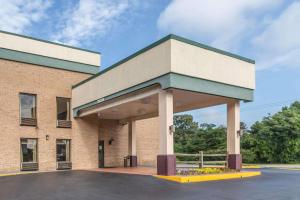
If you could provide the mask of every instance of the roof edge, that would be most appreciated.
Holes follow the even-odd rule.
[[[100,54],[101,56],[101,52],[90,50],[82,48],[76,47],[69,45],[64,44],[56,42],[54,42],[47,40],[36,38],[30,36],[24,35],[19,34],[5,31],[1,30],[0,29],[0,33],[2,33],[16,36],[25,38],[41,42],[43,42],[51,44],[65,47],[74,49],[83,51],[91,53]]]
[[[98,71],[100,66],[91,65],[82,63],[55,58],[40,55],[23,52],[9,49],[1,48],[0,49],[0,59],[8,60],[13,61],[19,62],[36,65],[43,67],[49,67],[51,68],[64,70],[82,73],[94,75]]]
[[[170,34],[149,45],[139,50],[134,53],[110,66],[90,77],[72,86],[72,90],[73,89],[107,72],[122,64],[135,57],[159,45],[168,40],[172,39],[176,40],[205,49],[211,51],[235,58],[255,65],[255,61],[251,59],[244,57],[225,51],[200,43],[178,36],[174,34]]]
[[[106,68],[92,76],[87,79],[84,80],[72,86],[72,90],[73,89],[95,78],[111,70],[120,65],[137,56],[153,48],[170,39],[171,39],[171,35],[168,35],[159,40],[139,50],[125,58]]]
[[[171,34],[168,36],[172,39],[183,42],[187,44],[188,44],[205,49],[211,51],[225,55],[231,57],[247,62],[252,63],[250,64],[255,64],[255,60],[248,58],[247,58],[243,56],[226,51],[213,47],[209,46],[210,45],[205,45],[205,44],[194,41],[180,36],[172,34]]]

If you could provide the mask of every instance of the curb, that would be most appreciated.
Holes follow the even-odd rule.
[[[254,172],[243,172],[233,173],[215,174],[208,175],[190,176],[162,176],[156,175],[155,177],[163,179],[180,183],[200,182],[213,181],[221,180],[236,179],[250,177],[262,175],[260,171],[256,171]]]
[[[299,171],[300,171],[300,168],[279,168],[277,169],[286,170]],[[275,167],[274,169],[276,169]]]
[[[0,173],[0,177],[11,176],[21,175],[30,174],[34,174],[49,173],[56,172],[71,171],[69,170],[64,170],[48,171],[42,171],[36,170],[38,171],[25,171],[10,173]]]
[[[27,174],[39,173],[37,172],[18,172],[16,173],[10,173],[4,174],[0,174],[0,177],[13,176]]]

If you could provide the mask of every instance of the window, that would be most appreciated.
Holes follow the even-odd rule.
[[[21,125],[37,126],[36,125],[36,95],[32,94],[28,94],[22,93],[20,95],[20,109]]]
[[[57,120],[63,120],[70,121],[70,100],[69,98],[65,98],[57,97]]]
[[[21,162],[24,163],[32,162],[35,163],[37,162],[37,139],[21,139]]]
[[[68,98],[57,97],[57,127],[68,128],[72,127],[71,126],[70,115],[70,99]]]
[[[58,139],[56,142],[56,154],[57,162],[70,162],[70,140],[66,139]]]

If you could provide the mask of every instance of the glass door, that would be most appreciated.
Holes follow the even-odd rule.
[[[98,149],[99,163],[99,168],[104,168],[104,141],[102,140],[99,141]]]

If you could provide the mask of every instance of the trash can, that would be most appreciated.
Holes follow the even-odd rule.
[[[122,159],[124,159],[124,167],[128,167],[128,158],[130,157],[126,156]]]

